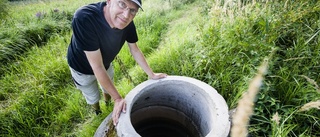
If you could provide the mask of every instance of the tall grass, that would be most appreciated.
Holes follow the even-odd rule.
[[[163,37],[163,33],[167,32],[168,27],[170,22],[175,19],[178,18],[182,15],[181,10],[184,10],[185,7],[184,4],[189,4],[193,1],[182,1],[173,3],[167,0],[166,1],[160,0],[155,0],[153,1],[147,1],[143,2],[145,6],[144,5],[145,12],[140,11],[134,20],[137,27],[138,36],[139,38],[138,45],[142,52],[147,56],[154,54],[154,50],[161,46],[161,42]],[[134,60],[131,55],[127,46],[126,46],[120,51],[119,56],[120,60],[126,65],[120,66],[121,62],[117,61],[115,63],[115,68],[120,70],[124,70],[132,68],[136,64]],[[118,78],[116,77],[116,81],[120,80],[119,78],[121,78],[125,72],[121,71],[117,71],[119,72],[115,72],[117,76],[121,76]],[[180,9],[179,11],[175,11],[178,6]],[[131,81],[135,83],[137,82]],[[129,79],[128,77],[125,78]]]
[[[288,0],[280,2],[272,1],[256,1],[241,3],[243,1],[219,1],[217,0],[211,10],[211,23],[207,32],[204,36],[205,43],[209,49],[213,50],[212,55],[218,51],[224,55],[221,60],[214,60],[208,65],[208,61],[202,66],[216,66],[211,69],[211,74],[223,73],[222,77],[217,77],[219,82],[212,85],[223,94],[231,108],[236,105],[243,92],[243,87],[247,87],[246,82],[253,73],[253,69],[260,62],[261,58],[269,54],[272,47],[278,50],[270,63],[269,71],[265,77],[265,81],[255,101],[254,113],[250,120],[248,127],[249,133],[253,136],[294,136],[298,135],[305,136],[319,136],[319,114],[314,110],[301,114],[296,111],[301,105],[314,100],[319,100],[320,96],[317,88],[314,83],[319,83],[319,49],[320,49],[318,32],[319,16],[320,9],[318,1],[309,0],[297,2]],[[287,117],[279,120],[280,125],[275,124],[271,119],[276,112],[279,117]],[[310,83],[304,76],[314,81]],[[218,66],[224,66],[223,69]],[[227,76],[225,74],[232,73]],[[315,24],[310,22],[316,22]]]
[[[75,105],[66,103],[68,99],[72,99],[78,93],[71,89],[70,75],[68,71],[68,68],[65,62],[65,51],[61,50],[66,48],[66,38],[59,38],[59,37],[54,40],[55,42],[51,43],[44,48],[35,48],[30,52],[28,54],[29,56],[13,66],[10,67],[10,73],[7,73],[1,80],[1,94],[7,96],[4,101],[2,98],[1,113],[1,135],[8,136],[46,136],[51,134],[47,130],[48,127],[56,129],[55,124],[61,120],[56,118],[56,116],[59,118],[59,111],[65,110],[66,105]],[[70,126],[79,119],[84,119],[80,116],[79,112],[83,111],[80,106],[84,107],[84,103],[77,103],[77,107],[71,109],[67,111],[63,111],[63,117],[68,117],[74,119],[67,124]],[[66,124],[65,121],[59,126]],[[63,130],[67,130],[67,128],[62,128]],[[74,103],[78,102],[76,99]],[[60,133],[58,129],[56,132]]]
[[[262,84],[264,78],[264,74],[267,73],[267,68],[268,62],[266,61],[259,67],[257,75],[253,78],[249,85],[248,91],[245,93],[244,93],[243,97],[239,100],[238,104],[237,109],[233,117],[232,122],[233,125],[231,131],[231,137],[244,137],[248,135],[247,126],[247,125],[252,114],[253,114],[254,102],[256,96],[259,91],[260,87]]]
[[[6,65],[17,60],[24,55],[24,52],[28,51],[31,47],[36,46],[40,46],[45,45],[52,35],[65,33],[71,30],[71,26],[70,24],[73,14],[77,8],[90,2],[95,2],[91,0],[81,1],[55,1],[49,0],[43,1],[35,0],[33,1],[26,1],[10,2],[7,7],[9,16],[6,20],[1,20],[0,45],[0,76],[3,74],[6,68]]]
[[[77,3],[70,1],[72,6],[64,1],[56,1],[47,3],[21,3],[15,6],[15,10],[10,12],[12,20],[4,23],[1,27],[1,42],[2,40],[1,49],[1,66],[0,93],[1,109],[0,117],[1,121],[0,130],[0,136],[66,136],[73,133],[73,130],[91,114],[80,92],[75,89],[71,81],[71,77],[65,60],[66,48],[70,39],[71,35],[61,36],[59,34],[64,35],[70,24],[70,17],[68,13],[63,10],[63,7],[72,14],[79,6],[83,5],[87,2],[82,1]],[[37,47],[40,45],[47,45],[44,47]],[[59,6],[58,11],[54,5]]]
[[[0,19],[2,20],[6,20],[7,16],[8,16],[8,12],[9,6],[7,0],[0,0]]]
[[[42,40],[46,46],[33,46],[28,50],[25,51],[24,56],[19,56],[19,59],[8,64],[5,68],[1,81],[0,95],[1,99],[1,111],[0,115],[1,119],[1,136],[92,136],[102,120],[112,110],[112,106],[102,107],[104,113],[98,117],[93,116],[92,110],[85,102],[80,92],[74,88],[68,68],[65,60],[66,50],[71,34],[60,36],[57,32],[56,34],[49,37],[47,41]],[[147,54],[158,46],[160,34],[166,30],[165,28],[171,19],[182,13],[171,9],[171,6],[166,9],[161,8],[160,11],[150,8],[150,12],[142,13],[140,18],[137,22],[137,27],[142,36],[149,37],[150,39],[141,40],[141,49]],[[32,28],[32,19],[34,15],[29,13],[38,13],[39,9],[33,9],[31,8],[24,11],[31,10],[26,14],[26,30]],[[41,23],[47,17],[49,9],[43,8],[42,15],[38,23]],[[39,4],[48,6],[53,4],[44,2]],[[30,8],[32,4],[39,5],[36,3],[26,3]],[[56,22],[48,20],[45,24]],[[44,30],[40,29],[32,32],[41,32]],[[145,1],[154,7],[153,3]],[[17,19],[24,19],[19,15]],[[133,66],[128,63],[129,68]],[[121,88],[127,85],[120,85]],[[29,34],[28,38],[33,36]],[[149,45],[153,45],[150,49]],[[170,16],[163,16],[166,14]],[[153,33],[155,31],[159,33]],[[161,3],[161,1],[156,2]],[[148,8],[143,9],[148,10]]]
[[[297,111],[305,104],[319,100],[320,67],[319,22],[320,2],[313,0],[295,1],[247,1],[235,0],[197,1],[143,0],[144,12],[139,12],[135,20],[139,36],[138,45],[145,54],[148,62],[155,72],[164,72],[170,75],[182,75],[196,78],[209,84],[216,89],[226,100],[229,108],[235,108],[243,94],[249,88],[249,81],[257,74],[257,68],[263,59],[276,49],[275,53],[269,61],[269,68],[254,102],[253,112],[246,126],[248,133],[252,136],[319,136],[319,110],[314,108],[304,111]],[[29,42],[19,30],[35,30],[41,34],[39,42],[45,46],[32,46],[21,56],[13,57],[18,59],[9,63],[4,67],[0,83],[0,136],[78,136],[83,137],[92,136],[101,122],[112,110],[112,106],[102,107],[103,115],[95,116],[78,90],[74,88],[65,58],[67,48],[71,35],[69,31],[53,33],[44,42],[42,37],[47,33],[42,30],[47,24],[51,29],[57,27],[56,16],[50,13],[57,9],[71,14],[80,6],[93,1],[58,1],[24,2],[14,4],[15,11],[10,13],[12,20],[4,23],[3,27],[12,29],[2,29],[1,36],[10,42],[16,39],[22,46]],[[125,45],[119,56],[125,65],[125,69],[136,84],[148,79],[146,75],[134,62]],[[122,73],[118,62],[114,62],[116,74],[116,87],[124,97],[135,85]],[[35,15],[39,13],[47,13],[39,20]],[[37,36],[37,33],[29,32],[30,36]],[[68,18],[59,18],[58,20],[68,20]],[[38,22],[41,27],[37,28]],[[5,53],[10,56],[10,52]],[[0,48],[4,47],[3,43]]]

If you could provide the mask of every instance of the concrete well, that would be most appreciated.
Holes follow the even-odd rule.
[[[112,132],[113,136],[124,137],[205,137],[224,137],[228,136],[230,127],[228,108],[224,99],[216,90],[207,84],[193,78],[181,76],[168,76],[167,78],[156,80],[149,80],[140,84],[129,92],[126,97],[127,107],[127,112],[121,114],[118,125],[114,128],[112,125],[111,114],[103,121],[96,132],[95,137],[103,137]]]

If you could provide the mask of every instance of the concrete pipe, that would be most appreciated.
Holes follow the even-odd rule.
[[[224,99],[216,90],[207,84],[193,78],[181,76],[168,76],[167,78],[156,80],[149,80],[142,83],[129,92],[126,96],[127,108],[127,112],[121,114],[118,125],[115,128],[112,124],[111,114],[102,122],[95,134],[95,137],[115,136],[122,137],[204,137],[224,137],[228,136],[230,127],[228,108]]]

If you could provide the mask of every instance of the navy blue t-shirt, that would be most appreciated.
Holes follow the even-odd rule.
[[[106,2],[98,2],[79,8],[75,13],[72,22],[72,26],[73,34],[68,48],[67,57],[68,62],[69,66],[75,70],[84,74],[93,74],[93,71],[85,55],[84,51],[95,51],[100,49],[103,59],[103,63],[106,69],[108,69],[110,64],[114,59],[121,49],[125,41],[130,43],[134,43],[138,41],[138,39],[135,26],[133,21],[125,28],[121,30],[111,28],[107,22],[104,16],[103,12],[103,8],[106,4]]]

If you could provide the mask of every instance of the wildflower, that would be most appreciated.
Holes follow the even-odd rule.
[[[278,113],[277,111],[273,116],[271,120],[275,122],[276,122],[276,123],[278,126],[280,122],[279,122],[281,118]]]
[[[45,15],[44,11],[43,13],[41,12],[37,12],[35,16],[39,19],[42,19]]]
[[[41,12],[37,12],[36,15],[36,17],[41,18],[42,14]]]

